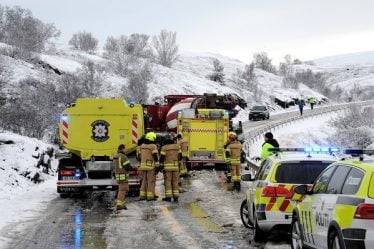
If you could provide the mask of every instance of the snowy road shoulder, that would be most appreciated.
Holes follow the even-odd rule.
[[[34,187],[18,196],[11,199],[6,198],[6,199],[0,197],[1,216],[0,223],[0,248],[4,248],[11,240],[24,230],[30,221],[43,215],[49,202],[58,196],[55,189],[56,179],[50,179]]]

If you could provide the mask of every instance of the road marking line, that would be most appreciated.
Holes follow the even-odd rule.
[[[221,233],[225,232],[225,231],[222,227],[208,219],[209,215],[202,210],[196,203],[190,203],[189,206],[189,208],[191,212],[191,216],[197,219],[200,224],[207,229],[208,232]]]

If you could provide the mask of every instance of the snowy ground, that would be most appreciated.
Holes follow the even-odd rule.
[[[337,115],[343,112],[339,112],[331,115],[322,115],[309,118],[302,120],[297,121],[284,127],[279,128],[274,132],[272,132],[275,138],[279,143],[281,147],[290,147],[294,148],[298,147],[317,146],[330,146],[327,139],[329,135],[333,134],[334,130],[329,123],[331,119]],[[254,144],[250,146],[250,156],[255,157],[261,154],[261,147],[264,141],[262,140],[257,140]]]
[[[45,209],[48,202],[56,196],[55,191],[55,177],[42,173],[42,169],[36,167],[38,160],[32,157],[32,155],[37,155],[38,152],[44,151],[51,146],[38,140],[3,131],[0,135],[0,141],[7,141],[11,140],[15,144],[0,144],[0,205],[1,209],[0,230],[0,247],[5,244],[7,240],[2,236],[7,234],[11,226],[13,233],[22,230],[23,222],[32,219],[33,217],[40,216]],[[37,174],[39,174],[41,183],[36,184],[31,180]],[[55,171],[55,162],[52,163],[53,169]],[[39,147],[39,151],[35,151],[35,147]]]

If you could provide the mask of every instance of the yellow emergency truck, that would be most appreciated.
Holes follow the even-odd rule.
[[[144,133],[143,107],[138,104],[128,104],[122,99],[109,99],[79,98],[62,112],[59,124],[60,143],[68,150],[68,153],[58,155],[59,159],[57,189],[57,192],[62,195],[66,195],[72,192],[79,192],[86,189],[116,189],[117,183],[112,177],[112,161],[119,144],[124,144],[129,154],[136,150],[138,140]],[[140,180],[139,173],[135,171],[130,173],[129,186],[138,191],[140,186]]]
[[[229,114],[226,110],[220,109],[188,109],[178,113],[178,134],[182,135],[184,140],[188,141],[187,163],[187,167],[191,168],[197,165],[210,164],[225,165],[225,154],[224,145],[227,141],[229,129]]]

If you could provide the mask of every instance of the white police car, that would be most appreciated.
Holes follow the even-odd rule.
[[[359,160],[345,160],[336,162],[326,168],[316,180],[311,190],[305,185],[301,185],[295,188],[295,192],[305,196],[302,202],[297,205],[293,212],[292,231],[292,237],[291,244],[293,249],[301,249],[307,246],[312,248],[335,249],[374,249],[374,160]],[[374,150],[346,150],[345,153],[356,155],[370,154],[374,154]]]

